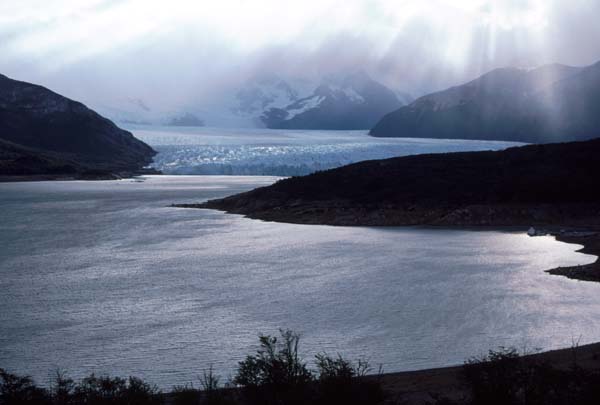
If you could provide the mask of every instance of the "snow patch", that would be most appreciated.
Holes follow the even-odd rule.
[[[291,108],[287,109],[288,115],[285,120],[291,119],[300,114],[312,109],[317,108],[320,104],[326,97],[320,96],[313,96],[297,103],[301,105],[297,108]]]

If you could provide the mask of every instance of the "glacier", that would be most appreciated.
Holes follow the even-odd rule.
[[[290,176],[305,175],[316,171],[329,169],[365,160],[382,159],[417,154],[468,151],[499,150],[523,144],[514,142],[428,139],[410,138],[376,138],[369,136],[367,131],[281,130],[243,128],[237,129],[204,127],[198,128],[182,128],[142,126],[127,127],[136,137],[152,146],[158,153],[155,157],[152,166],[166,174],[195,175],[257,175]]]

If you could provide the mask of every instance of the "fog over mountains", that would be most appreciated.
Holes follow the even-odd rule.
[[[374,136],[405,136],[511,140],[542,142],[555,140],[585,138],[595,126],[595,69],[569,66],[587,66],[600,59],[600,23],[600,2],[592,0],[501,0],[426,1],[358,0],[351,2],[336,0],[289,2],[283,7],[275,0],[200,2],[189,0],[174,0],[167,6],[159,0],[57,0],[51,3],[25,0],[0,4],[0,72],[18,80],[43,85],[71,99],[78,100],[118,124],[236,128],[371,129]]]
[[[362,70],[347,74],[329,75],[320,80],[296,77],[285,79],[273,72],[259,74],[250,78],[216,97],[209,103],[186,103],[166,109],[155,106],[154,100],[149,101],[133,98],[101,101],[92,100],[88,103],[117,123],[130,124],[173,126],[201,126],[249,128],[306,129],[370,129],[384,115],[412,101],[411,95],[398,89],[391,89],[373,79]]]
[[[235,114],[236,96],[255,78],[275,72],[298,97],[278,98],[260,108],[285,108],[297,100],[307,97],[331,74],[350,75],[362,69],[375,81],[395,92],[407,92],[416,98],[470,81],[494,69],[510,66],[529,68],[555,62],[567,65],[586,66],[600,59],[600,26],[596,21],[600,11],[600,2],[592,0],[519,0],[437,0],[429,2],[418,0],[358,0],[350,2],[331,0],[287,2],[285,7],[275,0],[201,2],[189,0],[174,0],[167,5],[158,0],[58,0],[50,2],[24,0],[1,2],[0,7],[0,72],[16,79],[43,85],[73,99],[80,100],[101,114],[120,122],[131,121],[164,125],[189,113],[208,126],[252,126],[261,123],[261,114]],[[303,78],[311,84],[305,92],[296,78]],[[250,91],[248,105],[256,102]]]
[[[468,83],[422,97],[414,102],[383,117],[371,131],[371,135],[385,137],[412,137],[458,139],[500,140],[540,143],[591,139],[600,135],[600,62],[584,68],[573,67],[557,64],[543,66],[532,70],[512,68],[496,69]]]
[[[98,107],[99,111],[119,123],[163,125],[290,129],[329,129],[336,130],[371,129],[370,134],[377,137],[405,137],[453,139],[499,140],[538,143],[589,139],[598,135],[599,122],[600,62],[583,68],[554,63],[535,68],[506,67],[493,70],[469,82],[423,96],[413,101],[411,96],[397,89],[391,89],[372,79],[365,71],[358,70],[350,74],[329,75],[316,82],[305,78],[286,79],[275,73],[257,75],[245,81],[207,106],[188,104],[169,111],[154,110],[151,103],[136,99],[128,99],[116,107]]]
[[[397,108],[406,103],[399,100],[398,96],[395,92],[383,85],[372,80],[365,72],[361,71],[347,76],[328,79],[318,86],[309,96],[295,100],[282,108],[273,107],[265,110],[260,120],[269,128],[292,129],[367,129],[372,127],[380,118],[384,114]],[[410,95],[405,95],[403,100],[411,100]]]

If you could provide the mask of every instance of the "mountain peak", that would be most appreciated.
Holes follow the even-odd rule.
[[[110,171],[137,170],[151,162],[154,151],[146,144],[134,138],[132,134],[119,128],[115,124],[78,102],[64,97],[41,86],[10,79],[3,76],[0,88],[0,140],[15,144],[22,156],[35,156],[46,162],[59,162],[70,170],[105,170]],[[31,174],[30,170],[41,170],[38,166],[25,167],[18,165],[18,159],[0,167],[7,167],[25,172],[11,174]]]
[[[530,142],[547,142],[589,139],[599,135],[600,127],[600,100],[597,96],[600,92],[600,80],[594,79],[594,74],[587,74],[590,68],[579,68],[557,64],[552,64],[533,69],[507,68],[495,69],[468,83],[422,97],[408,106],[387,115],[371,130],[371,135],[378,136],[495,140]]]
[[[261,118],[268,128],[288,129],[368,129],[383,115],[397,108],[401,105],[395,93],[383,85],[374,81],[362,70],[352,74],[343,76],[329,76],[307,97],[299,99],[284,108],[277,108],[266,111]]]

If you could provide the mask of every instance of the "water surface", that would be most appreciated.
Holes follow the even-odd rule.
[[[291,328],[303,334],[303,350],[308,357],[322,350],[354,357],[365,356],[388,372],[454,364],[499,345],[550,348],[565,347],[581,337],[581,343],[600,340],[600,284],[578,282],[546,274],[544,268],[590,263],[596,258],[575,252],[579,246],[560,243],[549,237],[528,238],[525,233],[407,228],[350,228],[266,223],[214,211],[170,208],[172,202],[191,202],[218,197],[272,183],[273,177],[149,177],[144,181],[0,183],[0,367],[32,375],[42,383],[57,366],[78,377],[91,372],[142,376],[164,388],[189,382],[211,364],[225,378],[232,373],[238,360],[255,348],[257,333],[274,333],[279,328]]]

